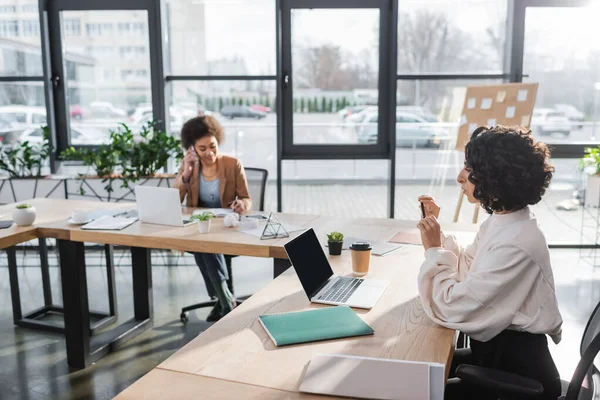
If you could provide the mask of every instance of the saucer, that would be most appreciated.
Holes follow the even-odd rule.
[[[69,217],[67,222],[70,224],[75,225],[83,225],[93,221],[90,217],[88,220],[81,222],[76,222],[70,217]]]

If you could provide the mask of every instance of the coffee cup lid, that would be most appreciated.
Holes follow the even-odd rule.
[[[371,250],[371,244],[367,242],[356,242],[352,244],[350,248],[353,250],[363,251],[370,250]]]

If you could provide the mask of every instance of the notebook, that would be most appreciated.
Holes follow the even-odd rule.
[[[445,368],[444,364],[351,356],[347,355],[323,354],[315,354],[311,361],[299,387],[299,391],[310,393],[342,396],[354,398],[377,399],[389,400],[393,399],[412,400],[443,400],[445,380]]]
[[[127,227],[137,221],[139,219],[136,217],[114,217],[105,215],[89,223],[82,226],[81,229],[88,230],[121,230]]]
[[[276,346],[280,346],[348,337],[370,335],[374,333],[373,329],[368,325],[348,306],[336,306],[306,311],[258,316],[259,320]]]
[[[401,231],[397,233],[391,238],[389,240],[390,243],[399,243],[420,245],[422,243],[421,238],[420,231],[416,229],[411,230]],[[465,231],[444,231],[443,233],[447,236],[453,235],[458,243],[464,246],[473,243],[477,232]]]

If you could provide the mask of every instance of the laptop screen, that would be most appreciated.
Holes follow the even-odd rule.
[[[297,274],[306,293],[309,297],[309,299],[315,295],[317,290],[333,275],[333,271],[313,229],[311,228],[286,244],[284,246],[289,259]]]

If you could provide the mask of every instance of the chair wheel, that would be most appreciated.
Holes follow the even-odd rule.
[[[188,322],[188,318],[185,312],[182,312],[180,315],[180,319],[183,324],[184,322],[184,324]]]

